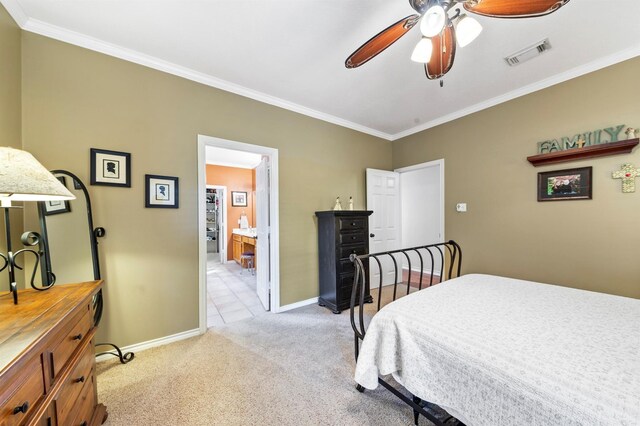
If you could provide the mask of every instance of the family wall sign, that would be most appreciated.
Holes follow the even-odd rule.
[[[620,138],[632,139],[636,137],[635,134],[636,130],[632,128],[625,128],[623,124],[615,126],[576,134],[571,137],[564,136],[559,139],[553,139],[540,142],[537,143],[537,154],[544,154],[572,149],[609,143],[621,140]]]

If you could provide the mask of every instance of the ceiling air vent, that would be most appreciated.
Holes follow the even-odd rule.
[[[515,66],[534,58],[551,49],[551,45],[548,39],[542,41],[530,46],[525,48],[514,54],[507,56],[504,60],[511,66]]]

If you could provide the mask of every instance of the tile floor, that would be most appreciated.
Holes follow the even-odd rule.
[[[248,319],[258,315],[262,315],[266,312],[256,294],[256,276],[241,268],[236,262],[230,261],[224,264],[217,263],[215,256],[209,254],[207,265],[207,324],[209,328],[221,326],[229,323]]]

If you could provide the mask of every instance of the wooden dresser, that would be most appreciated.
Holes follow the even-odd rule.
[[[355,267],[348,257],[352,254],[362,255],[368,253],[368,217],[373,211],[343,211],[329,211],[315,212],[318,219],[319,278],[319,305],[327,307],[337,314],[343,310],[349,308],[354,277]],[[367,302],[371,300],[369,293],[367,276],[366,285]],[[368,266],[368,261],[364,266]]]
[[[25,290],[19,292],[19,305],[14,305],[11,297],[4,295],[0,296],[0,425],[40,425],[44,426],[65,425],[85,426],[103,424],[107,416],[106,407],[97,402],[97,386],[95,374],[95,363],[94,336],[96,332],[92,299],[102,286],[102,280],[76,284],[57,285],[47,291]]]

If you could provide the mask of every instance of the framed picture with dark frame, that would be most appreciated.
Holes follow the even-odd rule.
[[[131,187],[131,154],[129,153],[99,149],[91,148],[90,153],[90,185],[118,186],[123,187]]]
[[[67,213],[71,212],[71,204],[66,200],[58,200],[54,201],[40,201],[44,207],[43,211],[44,211],[45,216],[50,216],[53,214]],[[56,176],[60,182],[67,188],[67,181],[64,176]]]
[[[55,201],[46,201],[42,202],[44,209],[44,215],[51,215],[71,212],[70,204],[68,200],[57,200]],[[66,181],[65,176],[57,176],[57,178],[66,188]]]
[[[234,207],[246,207],[248,206],[247,199],[247,192],[235,191],[231,191],[231,195],[232,205]]]
[[[150,208],[179,208],[179,178],[175,177],[158,175],[151,175],[147,174],[145,177],[145,207]]]
[[[571,200],[592,199],[592,167],[585,167],[581,168],[567,169],[538,173],[538,201],[552,201]]]

